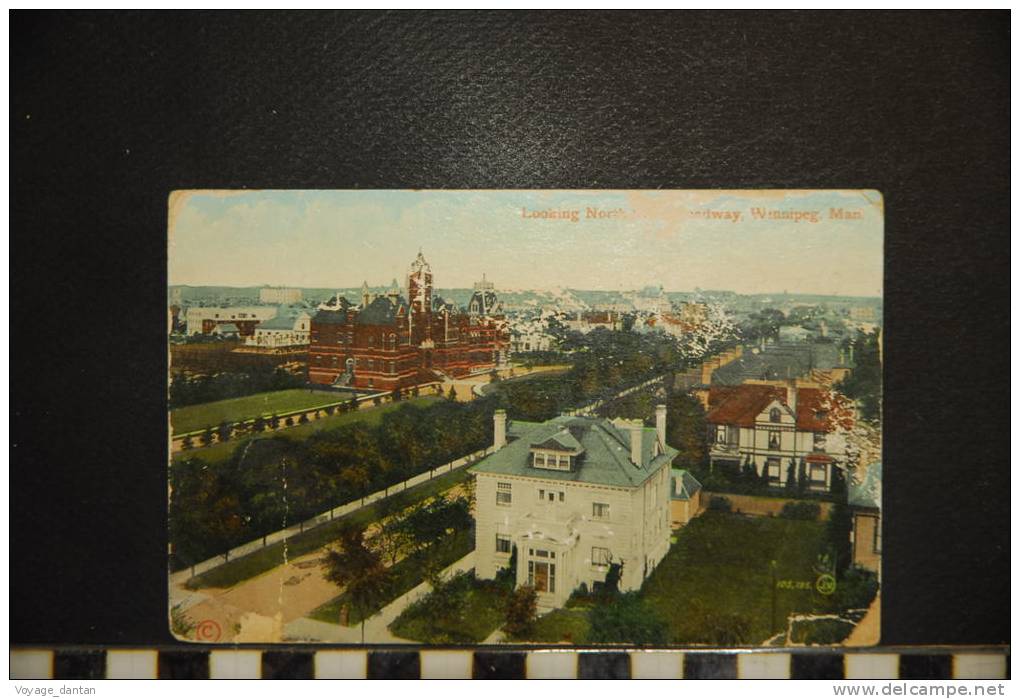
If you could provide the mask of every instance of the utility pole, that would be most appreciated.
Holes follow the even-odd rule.
[[[776,571],[776,561],[771,559],[770,564],[771,596],[770,631],[770,635],[774,635],[775,633],[776,598],[776,579],[775,575]]]

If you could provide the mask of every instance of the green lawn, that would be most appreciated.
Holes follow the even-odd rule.
[[[574,607],[557,609],[537,619],[528,635],[527,640],[546,643],[565,643],[582,644],[587,643],[587,637],[590,626],[586,607]]]
[[[336,539],[343,528],[349,523],[367,525],[378,520],[398,507],[404,508],[450,489],[469,478],[468,468],[464,467],[421,484],[392,496],[385,501],[373,503],[363,509],[290,538],[287,543],[287,556],[291,559],[314,551],[327,545]],[[191,578],[186,584],[189,589],[216,588],[227,588],[268,571],[284,563],[284,542],[278,542]]]
[[[671,643],[725,644],[727,635],[741,635],[743,643],[759,644],[777,632],[785,630],[785,620],[790,613],[825,610],[831,601],[813,590],[818,573],[814,569],[818,554],[825,549],[825,523],[708,512],[692,521],[678,533],[677,541],[643,586],[642,596],[668,624]],[[781,581],[808,582],[811,589],[776,589],[775,629],[770,621],[772,597],[771,561],[775,561],[775,580]]]
[[[771,584],[770,561],[776,560],[776,580],[811,581],[811,590],[781,589],[776,591],[776,632],[785,630],[787,614],[798,612],[829,611],[832,602],[813,591],[817,574],[813,569],[817,554],[824,548],[824,523],[708,512],[692,521],[677,534],[675,543],[641,588],[641,597],[668,626],[669,643],[673,644],[758,645],[774,634],[770,624],[771,604]],[[590,627],[586,606],[580,605],[555,610],[537,620],[527,641],[587,643]]]
[[[408,557],[389,568],[393,575],[393,584],[385,602],[371,613],[374,614],[395,599],[408,592],[424,581],[424,562],[418,557]],[[433,553],[440,568],[445,568],[470,553],[474,547],[473,531],[460,531],[452,534],[436,545],[436,549]],[[340,610],[347,602],[346,592],[314,610],[308,615],[310,618],[338,625]],[[349,626],[362,622],[362,616],[352,610],[348,620]]]
[[[476,579],[469,573],[451,583],[460,602],[457,609],[447,618],[437,618],[429,604],[430,597],[408,606],[389,626],[390,631],[400,638],[425,643],[481,643],[505,621],[503,607],[509,588],[494,581]]]
[[[274,391],[179,408],[171,411],[171,421],[174,435],[183,434],[216,426],[224,421],[233,422],[308,408],[313,408],[341,402],[350,399],[343,394],[335,392],[306,389],[289,389],[278,391]]]
[[[372,425],[378,424],[386,413],[393,411],[405,404],[424,406],[441,398],[434,396],[423,396],[394,403],[386,403],[379,406],[365,407],[354,413],[335,414],[302,424],[272,432],[265,432],[266,437],[279,435],[294,439],[304,439],[317,431],[331,429],[356,422]],[[196,457],[208,462],[213,463],[225,460],[231,456],[235,449],[253,439],[259,439],[259,437],[237,439],[226,442],[175,453],[173,459],[178,460]]]

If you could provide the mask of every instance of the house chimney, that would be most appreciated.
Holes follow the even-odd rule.
[[[787,387],[787,404],[793,414],[795,421],[797,417],[797,387],[795,379],[790,379],[786,381]]]
[[[506,411],[502,409],[497,409],[494,413],[493,419],[494,423],[494,427],[493,450],[499,450],[506,445]]]
[[[637,466],[641,467],[642,442],[643,424],[639,421],[635,421],[627,425],[630,434],[631,460]]]
[[[658,404],[655,409],[656,415],[656,430],[659,443],[662,447],[665,447],[667,407],[663,404]]]

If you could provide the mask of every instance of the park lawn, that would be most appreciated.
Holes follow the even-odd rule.
[[[352,626],[373,615],[394,600],[413,589],[424,581],[425,565],[420,557],[410,556],[398,562],[389,568],[393,576],[391,587],[385,601],[365,617],[353,609],[349,616],[348,625]],[[438,543],[432,555],[440,568],[446,568],[472,551],[474,547],[474,539],[472,531],[457,531]],[[307,617],[324,622],[338,624],[341,608],[349,602],[346,593],[342,594],[312,611]]]
[[[217,426],[224,421],[232,423],[250,419],[334,404],[349,400],[349,396],[335,392],[298,388],[254,394],[247,396],[182,407],[171,411],[171,422],[175,436]]]
[[[379,423],[384,415],[406,404],[422,407],[442,398],[435,396],[421,396],[392,403],[388,403],[378,406],[364,407],[355,412],[333,414],[310,422],[263,433],[266,437],[281,436],[293,439],[305,439],[315,432],[358,422],[371,426]],[[173,457],[175,461],[197,457],[209,463],[214,463],[226,460],[232,455],[235,449],[259,437],[244,437],[221,443],[216,443],[211,446],[176,452]]]
[[[448,490],[467,480],[471,477],[467,467],[463,467],[371,504],[364,508],[294,536],[287,540],[287,558],[292,559],[317,550],[336,540],[344,527],[353,524],[366,526],[380,519],[397,508],[405,508]],[[189,579],[184,586],[194,590],[205,588],[228,588],[284,564],[284,541],[270,545]]]
[[[828,600],[813,590],[818,573],[814,569],[818,554],[825,550],[825,523],[765,517],[754,517],[710,511],[692,521],[678,533],[676,542],[642,587],[642,596],[668,624],[671,643],[717,644],[721,641],[712,635],[719,627],[747,626],[745,643],[759,644],[776,633],[785,630],[787,615],[825,610]],[[776,562],[775,580],[808,581],[810,590],[780,589],[775,591],[776,605],[774,628],[771,621],[772,583],[770,564]]]
[[[390,631],[398,637],[422,643],[481,643],[499,627],[505,620],[503,611],[509,588],[491,580],[478,580],[468,573],[458,585],[457,593],[462,601],[459,609],[452,618],[434,619],[426,599],[408,606],[389,626]]]

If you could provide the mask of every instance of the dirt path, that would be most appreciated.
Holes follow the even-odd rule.
[[[282,641],[285,625],[306,616],[315,609],[336,597],[342,590],[324,578],[322,567],[328,545],[292,560],[285,564],[229,588],[207,588],[194,592],[175,585],[171,591],[171,606],[184,601],[186,616],[196,625],[195,638],[208,642],[262,643]],[[458,484],[443,492],[449,497],[457,497],[466,493],[463,484]],[[379,533],[382,523],[376,522],[366,527],[366,538],[371,539]]]
[[[462,402],[473,400],[477,397],[472,390],[476,386],[490,383],[490,375],[486,373],[473,376],[445,381],[442,385],[443,395],[448,395],[451,385],[454,389],[457,401]],[[568,369],[569,365],[553,365],[536,367],[529,369],[521,367],[509,367],[497,370],[501,379],[514,378]]]

